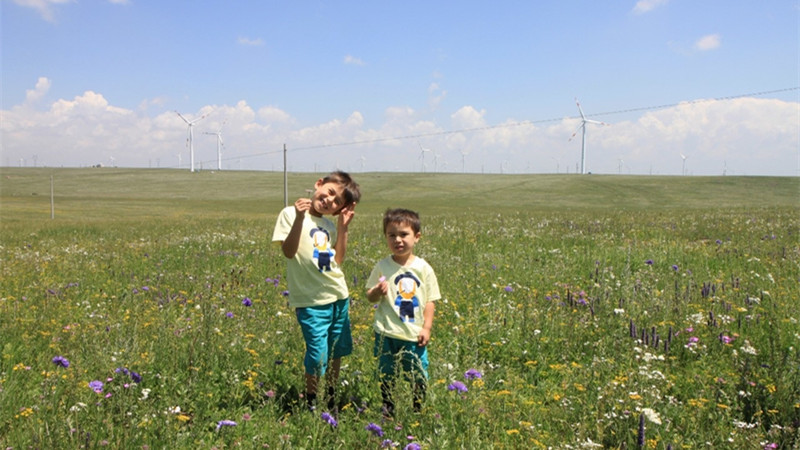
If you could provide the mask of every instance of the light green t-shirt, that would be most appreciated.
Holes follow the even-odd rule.
[[[432,268],[423,258],[416,257],[406,266],[402,266],[397,263],[389,256],[378,262],[372,271],[367,281],[367,290],[378,283],[381,276],[385,277],[389,287],[387,295],[378,301],[374,319],[374,329],[376,333],[385,335],[397,339],[408,341],[416,341],[424,323],[423,314],[426,304],[441,299],[437,278]]]
[[[297,252],[293,258],[287,260],[287,276],[289,291],[289,306],[294,308],[325,305],[348,297],[349,293],[344,275],[334,258],[335,252],[334,247],[337,237],[337,229],[333,222],[324,217],[316,217],[306,212]],[[297,213],[293,205],[283,209],[278,217],[272,238],[272,242],[281,242],[285,240],[291,229]]]

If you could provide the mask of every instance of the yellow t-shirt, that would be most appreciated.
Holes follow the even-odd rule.
[[[287,260],[287,277],[289,289],[289,306],[294,308],[325,305],[348,297],[349,293],[344,275],[334,258],[335,252],[334,247],[337,237],[337,229],[333,222],[324,217],[316,217],[306,212],[297,252],[293,258]],[[283,209],[278,217],[272,238],[272,242],[281,242],[285,240],[291,229],[297,213],[293,205]]]
[[[415,257],[407,266],[402,266],[397,263],[389,256],[378,262],[372,271],[367,281],[367,290],[378,283],[381,276],[384,276],[389,286],[387,295],[379,300],[375,311],[374,326],[375,332],[397,339],[416,342],[424,322],[423,314],[426,304],[441,299],[437,278],[432,268],[423,258]]]

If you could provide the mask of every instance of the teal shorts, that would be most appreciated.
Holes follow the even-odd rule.
[[[296,316],[304,337],[306,348],[304,359],[305,372],[310,375],[320,376],[325,374],[329,359],[335,359],[352,354],[352,345],[351,326],[349,316],[349,297],[326,305],[300,308],[296,308]]]
[[[417,342],[407,341],[389,337],[375,333],[374,356],[378,358],[379,371],[382,379],[391,380],[394,378],[398,370],[397,363],[401,364],[401,368],[407,378],[420,383],[425,382],[428,378],[428,370],[429,364],[427,346],[419,346]]]

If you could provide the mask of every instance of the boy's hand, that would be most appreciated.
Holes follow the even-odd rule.
[[[377,302],[383,297],[387,295],[388,291],[388,283],[386,282],[384,277],[381,277],[381,280],[367,292],[368,300],[373,303]]]
[[[342,227],[347,227],[355,214],[355,209],[356,203],[351,204],[346,206],[341,209],[338,213],[339,218],[338,219],[339,225],[344,226]]]
[[[312,203],[311,199],[307,198],[298,198],[295,203],[294,206],[298,217],[303,217],[306,212],[310,210]]]
[[[431,331],[427,329],[423,328],[420,332],[418,338],[418,342],[419,346],[423,347],[427,345],[429,343],[431,335]]]

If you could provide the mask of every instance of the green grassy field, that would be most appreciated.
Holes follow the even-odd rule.
[[[284,197],[281,173],[110,169],[5,169],[0,170],[0,445],[13,448],[363,448],[667,448],[797,448],[800,444],[800,179],[763,177],[649,177],[578,175],[354,174],[365,194],[353,224],[345,270],[349,280],[355,351],[343,364],[336,426],[302,407],[302,336],[282,293],[286,290],[284,258],[269,239]],[[433,332],[429,394],[422,412],[414,414],[408,394],[392,421],[383,420],[372,349],[372,309],[365,297],[364,281],[375,261],[388,254],[380,232],[380,214],[389,206],[420,210],[424,228],[418,251],[436,270],[444,298],[438,306]],[[306,193],[320,175],[289,174],[289,202]],[[398,398],[410,393],[407,386],[398,385]],[[51,220],[51,175],[55,216]],[[95,381],[104,383],[97,392],[88,385]],[[481,378],[465,376],[474,369]]]

